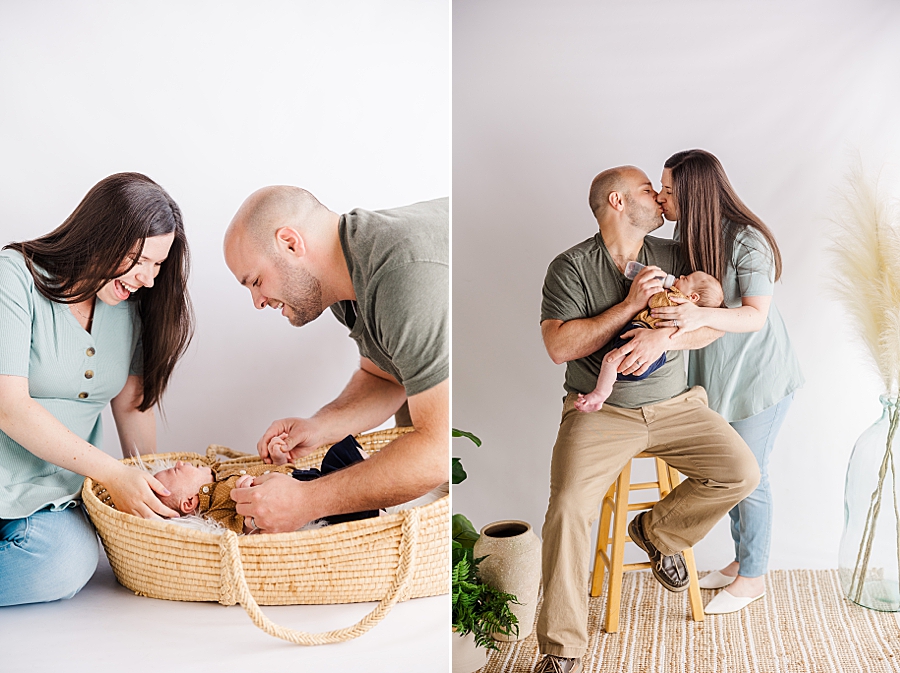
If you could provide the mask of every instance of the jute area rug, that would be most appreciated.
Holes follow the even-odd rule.
[[[624,578],[619,633],[605,634],[602,626],[606,608],[606,596],[590,599],[588,652],[583,659],[584,673],[876,673],[900,671],[900,627],[893,613],[882,613],[860,607],[843,598],[836,570],[772,570],[767,577],[767,595],[736,614],[706,616],[703,622],[692,622],[686,593],[676,595],[663,589],[648,571],[628,572]],[[532,634],[521,642],[501,644],[501,652],[492,652],[483,673],[531,672],[539,657],[536,635]],[[714,591],[702,591],[704,604],[714,595]]]

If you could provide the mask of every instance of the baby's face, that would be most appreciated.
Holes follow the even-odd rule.
[[[171,493],[180,497],[196,495],[200,490],[202,486],[213,481],[211,467],[198,467],[186,462],[176,461],[175,467],[160,471],[154,475]]]
[[[697,283],[693,273],[689,275],[682,275],[673,283],[673,287],[679,290],[684,295],[689,296],[697,290]]]

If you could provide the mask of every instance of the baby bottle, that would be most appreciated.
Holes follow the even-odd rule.
[[[626,264],[625,273],[626,278],[634,280],[635,276],[646,266],[636,261],[630,261]],[[672,286],[676,279],[671,273],[664,276],[656,276],[663,281],[663,286],[666,290]]]

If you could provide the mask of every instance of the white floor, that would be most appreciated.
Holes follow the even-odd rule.
[[[278,640],[257,629],[240,606],[165,601],[140,597],[118,584],[104,556],[94,577],[82,591],[70,600],[44,604],[0,608],[0,673],[72,673],[122,670],[131,673],[175,673],[204,670],[273,673],[291,671],[437,673],[449,671],[449,596],[422,598],[398,604],[380,624],[358,639],[335,645],[302,647]],[[374,607],[374,603],[352,605],[263,607],[264,613],[278,625],[315,632],[339,628],[355,623]]]

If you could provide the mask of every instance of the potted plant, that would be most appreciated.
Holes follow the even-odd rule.
[[[492,634],[497,633],[511,635],[518,632],[518,621],[510,608],[510,603],[516,601],[516,597],[498,590],[482,582],[478,573],[478,566],[484,558],[474,558],[473,547],[479,536],[471,522],[461,514],[454,514],[452,518],[452,627],[457,636],[453,644],[453,673],[471,673],[485,665],[488,649],[499,650]],[[465,480],[467,476],[458,457],[452,458],[452,482],[454,487]],[[468,438],[478,446],[482,445],[480,439],[472,434],[454,428],[451,436]]]

